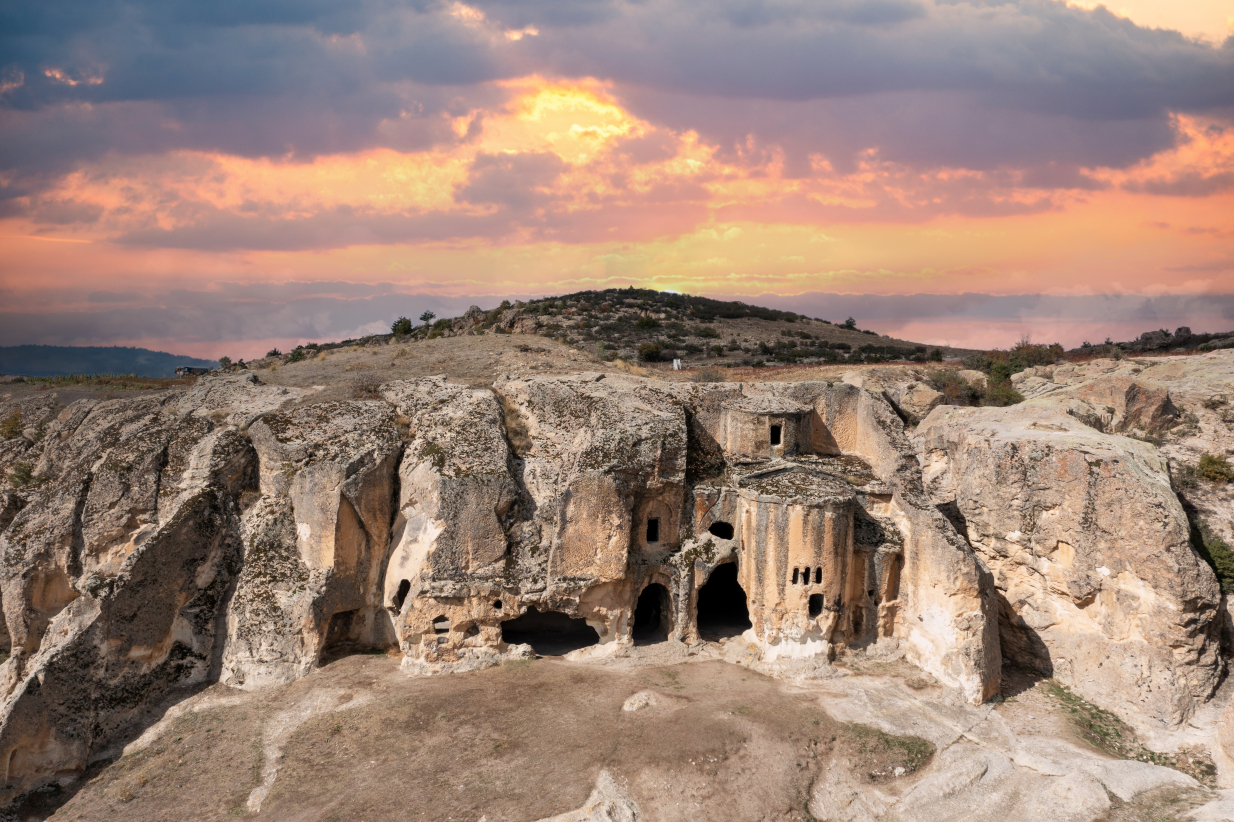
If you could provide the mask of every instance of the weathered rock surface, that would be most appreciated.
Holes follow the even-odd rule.
[[[244,565],[227,618],[227,646],[222,665],[222,680],[229,685],[248,688],[294,680],[314,668],[330,648],[385,647],[393,638],[389,617],[380,606],[380,589],[388,552],[395,469],[403,448],[392,410],[385,402],[326,403],[266,414],[248,429],[260,470],[260,495],[246,511],[240,531],[245,545]]]
[[[938,408],[917,429],[916,438],[927,487],[936,504],[956,507],[972,545],[993,571],[999,593],[1002,655],[1014,662],[1051,673],[1087,698],[1132,719],[1146,718],[1177,727],[1214,691],[1222,672],[1218,612],[1220,593],[1211,569],[1190,549],[1188,520],[1171,487],[1165,459],[1150,444],[1102,433],[1059,410],[1033,402],[1009,408]],[[1129,401],[1113,418],[1144,420],[1143,406]]]
[[[1180,413],[1174,394],[1120,372],[1102,385],[1069,383],[1057,370],[1038,376],[1058,419],[1035,429],[1022,410],[936,408],[921,427],[926,473],[884,393],[843,383],[676,384],[611,374],[501,380],[491,388],[466,388],[438,379],[387,382],[376,400],[313,403],[310,390],[263,385],[251,377],[206,377],[192,389],[139,398],[30,406],[31,434],[0,443],[0,460],[28,461],[37,479],[32,485],[0,487],[0,595],[13,656],[0,667],[0,755],[7,756],[7,795],[74,774],[133,735],[150,706],[211,681],[249,690],[295,681],[339,653],[398,649],[409,673],[467,670],[533,652],[521,636],[539,631],[590,635],[570,660],[627,654],[639,629],[695,649],[718,632],[700,620],[724,583],[729,599],[722,632],[766,668],[826,662],[854,648],[899,653],[974,704],[998,693],[1002,658],[1045,666],[1098,704],[1176,724],[1211,692],[1219,672],[1212,574],[1186,548],[1186,526],[1154,449],[1081,424],[1089,411],[1105,430],[1157,431]],[[499,322],[530,322],[514,307]]]

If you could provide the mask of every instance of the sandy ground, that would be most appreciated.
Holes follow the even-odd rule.
[[[1065,713],[1032,681],[1008,684],[1016,695],[1001,705],[966,708],[919,670],[899,660],[848,665],[817,681],[775,679],[720,659],[726,648],[712,643],[696,658],[665,642],[636,650],[622,661],[576,663],[549,657],[453,676],[412,678],[401,672],[394,656],[345,656],[296,683],[256,694],[215,685],[179,704],[113,763],[97,768],[73,796],[51,795],[28,805],[20,819],[147,821],[253,819],[341,822],[414,819],[531,822],[580,809],[604,779],[647,820],[809,820],[812,790],[818,780],[841,777],[857,786],[902,794],[931,772],[945,741],[937,735],[963,737],[962,725],[990,721],[1083,747]],[[1166,789],[1127,803],[1116,801],[1102,821],[1177,820],[1213,796],[1203,789]],[[888,724],[900,723],[899,736],[881,732]]]

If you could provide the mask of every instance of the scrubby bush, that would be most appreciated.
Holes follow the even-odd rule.
[[[32,472],[32,465],[28,462],[16,461],[12,463],[10,472],[8,478],[11,484],[15,487],[22,487],[33,484],[37,481]]]
[[[943,352],[939,349],[936,348],[931,351],[929,355],[929,359],[934,362],[943,362]]]
[[[1216,532],[1204,518],[1191,514],[1190,519],[1192,544],[1197,553],[1208,563],[1215,573],[1223,591],[1228,594],[1234,592],[1234,551]]]
[[[1009,380],[997,380],[991,379],[989,386],[983,399],[983,405],[999,407],[1014,405],[1024,401],[1024,397],[1013,388]]]
[[[282,355],[282,352],[276,347],[267,352],[266,357],[278,357]]]
[[[649,316],[641,316],[635,323],[636,328],[643,330],[653,329],[659,327],[660,324],[658,320]]]
[[[708,383],[723,382],[727,380],[724,372],[717,368],[711,367],[700,369],[694,372],[691,377],[692,381],[698,383]]]
[[[961,406],[978,405],[982,397],[982,392],[963,378],[955,371],[948,369],[939,369],[929,375],[927,379],[932,387],[944,395],[944,404]]]
[[[1199,473],[1206,479],[1212,482],[1227,483],[1234,479],[1234,468],[1225,456],[1206,453],[1201,455],[1198,465]]]
[[[724,345],[717,344],[710,347],[711,354],[716,357],[721,357],[724,353],[725,349]]]
[[[638,359],[648,362],[655,362],[661,360],[663,353],[663,348],[659,343],[649,343],[640,344],[637,350]]]
[[[852,330],[856,330],[856,322],[854,318],[850,316],[846,320],[843,324],[843,327]]]
[[[218,358],[220,368],[225,370],[230,368],[232,364],[232,360],[227,356],[222,356]]]
[[[23,429],[21,410],[16,407],[0,425],[0,436],[6,439],[13,439],[20,435]]]
[[[693,336],[706,339],[716,339],[720,337],[719,332],[714,328],[706,326],[696,326],[692,331]]]
[[[404,316],[400,316],[397,320],[392,323],[391,328],[392,333],[397,336],[403,336],[411,333],[413,329],[413,325],[411,320]]]
[[[305,353],[304,349],[298,347],[291,352],[289,356],[289,362],[299,362],[305,359]]]

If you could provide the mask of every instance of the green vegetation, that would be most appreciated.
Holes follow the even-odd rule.
[[[642,343],[637,350],[639,360],[650,362],[655,362],[661,359],[664,351],[663,346],[657,343]]]
[[[1192,546],[1199,556],[1207,562],[1213,570],[1224,593],[1234,593],[1234,551],[1220,536],[1203,517],[1187,506],[1187,510],[1190,527],[1190,537]]]
[[[1083,699],[1061,683],[1051,679],[1041,683],[1045,693],[1059,704],[1068,715],[1081,738],[1099,750],[1115,758],[1135,760],[1171,768],[1187,774],[1209,787],[1215,787],[1216,768],[1210,758],[1203,754],[1184,751],[1177,754],[1161,754],[1148,749],[1139,742],[1132,728],[1115,715]]]
[[[289,356],[288,361],[293,363],[303,361],[306,357],[304,347],[298,347],[292,351]]]
[[[1204,452],[1199,459],[1198,468],[1199,474],[1211,482],[1218,483],[1227,483],[1234,479],[1234,467],[1224,455],[1215,455]]]
[[[393,322],[391,326],[391,332],[397,336],[403,336],[411,333],[413,329],[413,325],[411,320],[405,316],[401,316]]]
[[[850,724],[849,728],[858,752],[865,763],[873,767],[866,775],[873,781],[914,773],[929,762],[936,750],[934,744],[918,736],[896,736],[866,725]]]
[[[952,369],[939,369],[928,375],[927,380],[932,387],[944,395],[944,404],[961,406],[980,405],[985,394],[977,387],[971,384]]]
[[[278,357],[282,356],[282,352],[276,347],[266,353],[265,357]]]
[[[635,323],[635,327],[643,330],[656,328],[660,325],[659,321],[652,317],[648,316],[641,316]]]
[[[10,483],[15,487],[24,487],[34,484],[39,480],[32,474],[32,465],[27,462],[16,461],[11,464],[11,468],[8,477]]]
[[[218,361],[221,368],[225,370],[230,368],[232,365],[232,361],[230,357],[226,356],[221,356]]]
[[[13,439],[20,435],[23,429],[21,410],[15,408],[4,421],[0,425],[0,437],[7,439]]]
[[[435,312],[426,309],[419,317],[420,322],[424,325],[430,324],[436,316]]]

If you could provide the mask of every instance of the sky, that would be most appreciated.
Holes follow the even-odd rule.
[[[1123,0],[1108,4],[1046,0],[501,0],[244,0],[17,0],[0,7],[0,344],[136,345],[198,356],[258,356],[268,348],[371,334],[427,309],[445,317],[502,300],[631,285],[767,304],[931,344],[1006,348],[1023,335],[1073,346],[1157,329],[1234,330],[1234,4],[1234,0]]]

